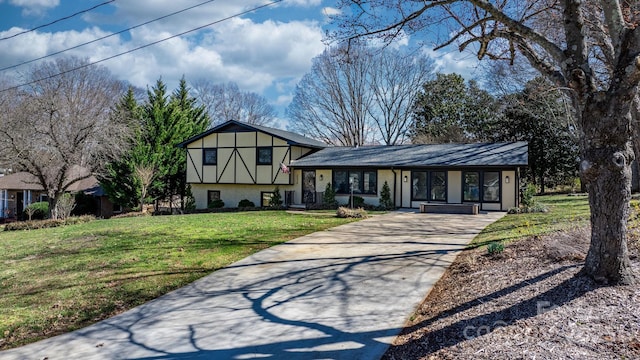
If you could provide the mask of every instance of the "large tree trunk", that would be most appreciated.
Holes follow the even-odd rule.
[[[631,198],[631,163],[634,159],[629,126],[631,121],[625,117],[623,109],[616,108],[615,101],[590,102],[583,115],[583,127],[585,134],[584,152],[581,167],[582,174],[587,183],[591,213],[591,222],[592,230],[590,247],[583,270],[599,282],[613,284],[630,284],[635,281],[630,265],[627,246],[627,223],[630,211],[629,203]]]

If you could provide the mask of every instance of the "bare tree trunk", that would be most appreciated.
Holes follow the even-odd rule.
[[[615,284],[634,284],[634,278],[630,265],[627,246],[627,222],[630,211],[629,202],[631,198],[631,163],[634,157],[629,130],[629,126],[625,126],[626,119],[616,119],[622,111],[611,111],[603,113],[607,107],[596,103],[589,104],[583,115],[590,118],[583,120],[586,138],[581,169],[583,176],[587,183],[591,213],[592,234],[590,247],[583,270],[599,282]]]

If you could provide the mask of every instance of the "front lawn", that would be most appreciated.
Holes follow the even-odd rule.
[[[355,220],[317,215],[304,216],[278,211],[207,214],[127,218],[95,221],[88,223],[57,228],[27,231],[0,232],[0,348],[6,349],[83,327],[131,308],[185,285],[218,269],[260,250],[306,234],[343,224]]]
[[[473,240],[470,246],[478,246],[485,245],[494,241],[510,241],[530,236],[541,235],[560,230],[567,230],[573,228],[581,227],[589,223],[590,213],[587,195],[582,195],[572,196],[564,195],[554,195],[540,196],[536,197],[537,201],[547,206],[550,211],[543,213],[509,214],[488,226]]]

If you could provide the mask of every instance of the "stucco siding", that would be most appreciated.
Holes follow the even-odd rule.
[[[447,203],[462,203],[462,171],[448,171],[447,178],[448,183],[447,184]]]
[[[256,145],[256,132],[240,132],[236,133],[236,145],[234,146],[250,146],[255,147]]]
[[[499,210],[507,210],[517,205],[517,185],[518,181],[515,171],[502,171],[502,208]],[[509,180],[507,183],[507,177]]]
[[[195,149],[188,149],[187,160],[187,182],[192,183],[201,182],[202,158],[202,150],[199,148]]]
[[[275,185],[261,185],[239,184],[192,184],[192,193],[195,199],[197,209],[207,209],[207,196],[209,190],[220,191],[220,197],[224,202],[226,207],[237,207],[239,202],[244,199],[252,201],[256,206],[260,206],[261,202],[261,192],[271,192],[275,190]],[[284,202],[285,191],[294,190],[293,185],[280,185],[279,189]]]

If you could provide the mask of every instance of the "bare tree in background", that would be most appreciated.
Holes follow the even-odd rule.
[[[460,50],[474,49],[479,59],[512,60],[518,56],[524,56],[534,68],[568,93],[583,133],[581,137],[582,148],[581,177],[588,189],[591,214],[591,244],[583,270],[598,281],[619,284],[628,284],[636,281],[630,266],[627,244],[627,225],[631,192],[631,163],[635,157],[632,144],[632,118],[640,77],[640,1],[595,0],[591,1],[567,0],[492,1],[482,0],[444,0],[426,1],[376,0],[365,2],[354,0],[341,0],[337,6],[344,11],[335,18],[339,26],[334,38],[338,40],[359,39],[374,36],[389,42],[396,37],[429,29],[442,35],[437,49],[456,43]]]
[[[328,49],[314,59],[311,71],[305,75],[296,87],[294,98],[287,111],[292,130],[323,141],[329,144],[344,146],[355,146],[370,143],[374,140],[373,133],[374,124],[368,116],[368,111],[372,103],[373,95],[369,88],[368,79],[369,67],[372,66],[371,55],[366,47],[360,46],[349,49],[345,47]]]
[[[152,165],[136,164],[134,167],[134,171],[133,175],[140,185],[140,207],[142,213],[146,213],[145,203],[145,199],[147,196],[149,187],[153,181],[155,174],[155,169]]]
[[[351,146],[378,143],[391,145],[405,142],[411,120],[413,104],[422,84],[432,76],[433,64],[427,57],[407,54],[399,50],[373,48],[358,44],[347,47],[338,47],[329,49],[315,58],[311,71],[299,82],[292,102],[287,110],[291,129],[334,145]]]
[[[409,128],[412,122],[412,109],[419,91],[424,83],[431,79],[434,68],[433,61],[425,56],[417,56],[413,54],[407,54],[387,48],[381,51],[372,59],[374,63],[370,69],[369,78],[370,88],[373,93],[374,100],[369,108],[369,113],[377,127],[383,144],[388,145],[400,144],[407,141]]]
[[[275,122],[276,113],[274,109],[265,98],[254,92],[245,92],[241,91],[236,83],[230,82],[226,84],[215,84],[208,80],[204,79],[200,79],[193,82],[192,87],[200,104],[205,107],[214,125],[230,120],[235,120],[257,125],[271,125]]]
[[[108,157],[112,158],[122,151],[122,139],[128,136],[128,123],[113,121],[109,116],[110,109],[124,91],[124,85],[115,79],[106,68],[88,64],[88,60],[73,58],[61,58],[34,66],[24,77],[24,82],[32,83],[25,87],[2,92],[0,97],[12,101],[9,105],[4,104],[0,116],[0,163],[11,164],[13,168],[34,174],[49,197],[49,206],[52,218],[57,218],[57,202],[69,187],[101,170]]]

